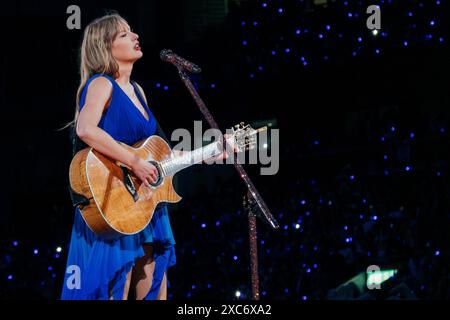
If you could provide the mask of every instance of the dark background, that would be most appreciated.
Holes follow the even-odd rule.
[[[263,298],[296,300],[334,298],[337,292],[330,291],[373,264],[398,267],[399,277],[393,286],[399,290],[385,293],[400,298],[448,298],[449,222],[449,88],[448,9],[443,1],[347,1],[267,1],[263,8],[262,1],[79,1],[75,2],[19,1],[2,3],[0,18],[1,23],[0,84],[2,153],[0,294],[1,298],[59,298],[73,217],[67,186],[72,147],[67,130],[57,130],[73,118],[78,81],[78,52],[83,30],[68,30],[66,8],[73,3],[81,6],[82,26],[109,10],[117,10],[139,35],[144,57],[134,65],[133,78],[143,87],[152,110],[166,132],[183,127],[193,131],[193,120],[202,120],[201,114],[179,79],[175,69],[159,59],[159,51],[167,47],[198,64],[203,71],[192,79],[220,126],[225,129],[241,121],[248,123],[275,121],[280,131],[280,170],[276,176],[260,176],[258,166],[246,166],[254,182],[281,225],[281,230],[274,232],[263,224],[259,224],[261,289]],[[177,264],[170,272],[170,298],[233,298],[237,289],[245,299],[250,297],[246,217],[240,206],[245,189],[231,166],[194,166],[180,174],[179,192],[184,198],[180,205],[172,206],[171,219],[177,245]],[[382,12],[382,28],[376,37],[367,29],[365,8],[371,4],[380,4]],[[348,292],[345,298],[356,298]]]

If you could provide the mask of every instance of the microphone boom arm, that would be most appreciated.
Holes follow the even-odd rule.
[[[169,50],[163,50],[160,55],[162,60],[172,63],[177,67],[180,77],[202,113],[204,117],[211,127],[220,131],[219,127],[192,83],[186,71],[187,68],[184,67],[172,59],[164,59],[163,55],[169,51],[173,53]],[[234,165],[241,178],[247,186],[249,194],[254,199],[255,203],[259,208],[262,214],[260,217],[264,216],[266,222],[274,229],[278,229],[279,225],[254,185],[248,176],[242,165],[234,161]],[[222,134],[223,143],[228,143]],[[199,71],[201,69],[197,67]],[[182,58],[182,60],[187,61]]]

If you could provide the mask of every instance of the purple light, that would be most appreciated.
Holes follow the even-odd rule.
[[[309,267],[306,271],[307,273],[311,273],[311,269]]]
[[[410,137],[412,140],[415,136],[415,134],[414,133],[410,133]]]
[[[383,157],[384,160],[387,160],[388,158],[387,154],[386,156],[385,154]]]
[[[236,261],[238,260],[238,257],[237,256],[233,256],[233,260]]]
[[[331,29],[330,25],[326,25],[326,30],[330,30]]]
[[[204,223],[202,223],[201,226],[201,228],[206,228],[206,224]]]
[[[355,52],[354,50],[352,53],[352,56],[356,56],[357,54],[356,50]]]
[[[354,174],[353,176],[352,174],[350,177],[350,180],[354,180],[355,178]]]
[[[301,205],[305,205],[306,201],[305,200],[301,200],[300,204],[301,202]]]
[[[348,15],[349,19],[350,18],[352,17],[352,13],[349,12]]]
[[[289,53],[290,51],[289,47],[288,49],[287,47],[285,50],[286,53]]]
[[[439,40],[441,43],[444,42],[444,38],[442,37],[440,37]]]
[[[261,71],[263,71],[263,66],[258,66],[258,70]]]
[[[159,88],[161,87],[161,84],[160,83],[156,83],[156,87]]]
[[[49,266],[48,269],[48,271],[52,271],[53,270],[52,266]]]
[[[210,86],[212,87],[210,88],[215,88],[217,86],[213,83],[212,82]]]
[[[8,275],[7,279],[10,280],[14,279],[13,278],[13,275],[9,274],[11,275]]]
[[[408,16],[411,17],[413,16],[413,13],[412,12],[408,12]]]
[[[258,24],[257,21],[254,21],[253,24],[255,26],[259,25]]]
[[[376,49],[375,51],[377,55],[378,54],[380,53],[380,49]]]
[[[301,32],[300,28],[299,30],[298,28],[295,33],[297,34],[295,35],[299,35]]]
[[[436,251],[435,252],[435,256],[439,256],[440,255],[440,251],[438,250]]]
[[[430,22],[430,26],[434,26],[435,25],[435,21],[433,20],[431,21]]]
[[[315,268],[316,270],[318,266],[315,262],[313,265],[314,270]]]
[[[33,253],[35,254],[33,255],[37,255],[39,253],[38,249],[34,249]]]
[[[216,221],[215,225],[218,226],[220,226],[220,221]]]
[[[362,42],[362,38],[360,37],[357,38],[358,42]]]
[[[243,26],[245,26],[246,22],[245,24],[245,21],[242,21],[241,24]]]
[[[303,296],[302,299],[305,301],[308,299],[307,296]]]
[[[247,45],[247,41],[245,40],[243,40],[242,43],[243,46],[246,46]]]
[[[262,3],[262,7],[266,8],[267,7],[267,3]]]
[[[413,168],[410,166],[406,166],[405,169],[407,171],[409,171]]]
[[[319,145],[319,141],[317,140],[315,140],[314,143],[315,145]]]
[[[383,143],[385,141],[385,137],[383,136],[380,138]]]
[[[272,55],[275,55],[276,53],[273,49],[271,52]]]
[[[342,228],[347,231],[348,229],[348,225],[347,227],[346,225]]]
[[[394,133],[396,129],[393,125],[391,128],[392,133],[393,131]]]
[[[408,41],[404,41],[403,44],[405,47],[408,46]]]
[[[170,88],[166,85],[164,87],[165,92],[166,91]]]
[[[445,132],[445,128],[440,128],[440,132],[443,133]]]
[[[372,220],[375,221],[379,220],[378,219],[378,218],[375,214],[373,217],[372,215]]]
[[[18,246],[18,241],[13,241],[13,245],[14,247]]]
[[[323,38],[323,34],[319,34],[318,36],[321,40]]]
[[[385,176],[388,176],[389,175],[389,171],[387,170],[385,170],[384,173]]]
[[[441,172],[439,170],[436,174],[437,176],[441,176]]]
[[[279,12],[281,14],[283,11],[282,7],[281,9],[280,7],[278,10],[278,14]]]
[[[194,290],[196,289],[196,285],[194,284],[190,287]]]

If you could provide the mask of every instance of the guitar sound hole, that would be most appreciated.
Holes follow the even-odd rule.
[[[162,184],[163,180],[162,170],[159,163],[156,161],[152,160],[148,161],[148,162],[152,164],[156,167],[157,171],[157,180],[153,183],[149,184],[153,187],[157,187]]]

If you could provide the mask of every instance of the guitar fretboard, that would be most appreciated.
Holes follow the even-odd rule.
[[[210,144],[204,147],[199,148],[192,151],[184,152],[183,155],[168,159],[161,162],[162,169],[165,176],[170,176],[186,168],[203,161],[209,159],[222,153],[221,142],[219,141]]]

